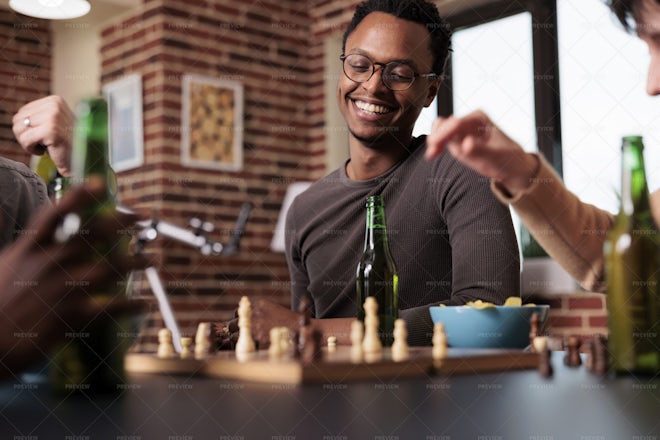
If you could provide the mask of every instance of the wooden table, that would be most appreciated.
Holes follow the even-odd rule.
[[[496,440],[507,439],[590,439],[660,439],[660,378],[611,377],[603,378],[592,375],[584,367],[568,368],[561,361],[563,353],[553,354],[554,377],[545,380],[534,370],[428,377],[394,380],[376,380],[345,383],[320,383],[304,385],[264,384],[199,377],[133,374],[121,396],[86,396],[53,397],[43,382],[2,382],[0,388],[0,436],[10,439],[105,439],[122,440],[265,439],[269,440],[350,439]]]

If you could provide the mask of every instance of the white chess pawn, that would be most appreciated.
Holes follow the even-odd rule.
[[[202,358],[206,356],[210,353],[211,349],[211,329],[212,331],[211,323],[207,322],[200,322],[198,325],[195,337],[194,352],[194,356],[197,358]]]
[[[337,349],[337,340],[336,336],[329,336],[327,339],[327,346],[328,352],[335,352]]]
[[[351,346],[351,359],[355,362],[362,360],[362,344],[364,332],[363,326],[362,322],[356,319],[351,324],[350,336]]]
[[[446,357],[448,348],[447,337],[444,326],[442,322],[435,323],[432,341],[433,346],[432,351],[432,355],[433,359],[442,359]]]
[[[181,349],[180,357],[183,359],[189,358],[193,357],[193,353],[191,349],[192,345],[192,341],[193,342],[191,337],[181,337],[180,340],[182,351]]]
[[[238,313],[238,319],[239,335],[235,350],[236,354],[243,355],[249,353],[255,352],[256,350],[255,344],[251,334],[251,316],[252,312],[250,300],[244,295],[239,302]]]
[[[366,298],[364,305],[365,312],[364,325],[364,338],[362,344],[362,351],[366,354],[382,353],[382,345],[378,333],[379,319],[377,314],[378,310],[378,306],[375,297],[371,296]]]
[[[397,319],[394,323],[394,328],[393,335],[394,339],[393,344],[391,348],[392,359],[396,362],[408,359],[409,355],[409,349],[407,341],[407,331],[406,322],[402,319]]]
[[[534,337],[532,342],[532,346],[535,352],[539,353],[543,353],[547,349],[548,345],[548,341],[547,337],[543,336],[538,336]]]
[[[270,343],[268,351],[271,357],[278,357],[282,355],[282,345],[280,341],[281,335],[280,327],[272,327],[269,332],[269,337]]]
[[[167,328],[159,329],[158,335],[158,339],[159,343],[158,347],[157,356],[160,358],[169,358],[174,356],[176,352],[174,348],[172,336],[172,332]]]
[[[291,336],[289,328],[285,326],[281,326],[283,327],[279,327],[279,336],[280,352],[284,355],[291,353],[292,345]]]

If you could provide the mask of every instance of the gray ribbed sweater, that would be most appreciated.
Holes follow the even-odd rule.
[[[365,181],[351,181],[342,167],[316,182],[294,200],[288,212],[286,227],[286,254],[292,281],[292,309],[297,310],[300,299],[307,294],[313,302],[313,315],[317,318],[351,317],[356,315],[356,267],[363,249],[367,196],[380,193],[384,199],[390,250],[398,269],[400,316],[408,322],[409,342],[413,345],[429,345],[432,328],[427,306],[441,303],[457,305],[477,298],[501,304],[508,296],[519,295],[520,273],[519,251],[508,207],[498,202],[490,190],[489,181],[465,167],[447,153],[432,162],[423,158],[425,137],[413,139],[409,157],[379,177]]]

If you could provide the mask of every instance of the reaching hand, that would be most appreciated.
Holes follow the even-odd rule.
[[[5,370],[16,371],[49,350],[52,344],[65,338],[65,333],[80,329],[95,316],[101,313],[115,313],[131,307],[120,295],[115,301],[101,303],[89,293],[97,286],[122,280],[130,270],[147,266],[142,258],[130,257],[117,247],[106,255],[99,256],[95,245],[100,242],[115,243],[125,235],[135,221],[133,216],[118,213],[111,216],[98,216],[86,223],[79,233],[63,237],[57,233],[67,216],[92,205],[104,191],[103,184],[97,181],[90,181],[87,187],[74,189],[64,197],[58,205],[50,206],[39,214],[31,225],[23,231],[23,235],[0,255],[0,350],[4,353],[2,365]]]
[[[427,138],[427,145],[426,158],[431,159],[440,155],[446,145],[451,154],[466,165],[484,176],[497,180],[513,195],[529,186],[531,180],[537,171],[538,163],[536,158],[526,152],[491,122],[487,115],[481,111],[476,111],[460,118],[452,116],[445,118],[439,118],[434,122],[431,134]]]
[[[299,329],[299,324],[300,315],[281,305],[265,299],[257,299],[252,302],[251,329],[252,336],[258,348],[263,349],[268,347],[270,343],[270,328],[283,326],[288,328],[293,331]],[[228,322],[215,324],[216,344],[219,349],[233,349],[239,336],[238,317]]]
[[[48,151],[60,174],[66,177],[70,177],[70,160],[73,128],[75,117],[65,101],[59,96],[53,95],[27,103],[13,117],[13,131],[16,138],[26,152],[36,155],[41,155]]]

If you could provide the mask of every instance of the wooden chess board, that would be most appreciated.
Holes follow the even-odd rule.
[[[370,359],[352,359],[349,347],[340,346],[334,352],[324,349],[322,361],[305,363],[300,360],[289,356],[271,357],[267,351],[258,351],[239,359],[234,352],[229,351],[216,353],[201,359],[158,358],[154,353],[127,353],[125,364],[128,373],[173,374],[202,375],[206,376],[255,382],[297,384],[331,382],[346,382],[364,380],[379,380],[436,375],[469,374],[492,371],[503,371],[521,369],[536,369],[540,363],[538,353],[521,350],[497,349],[467,349],[449,348],[447,356],[440,360],[433,360],[430,347],[411,347],[409,357],[401,361],[394,361],[388,348],[380,356]]]

